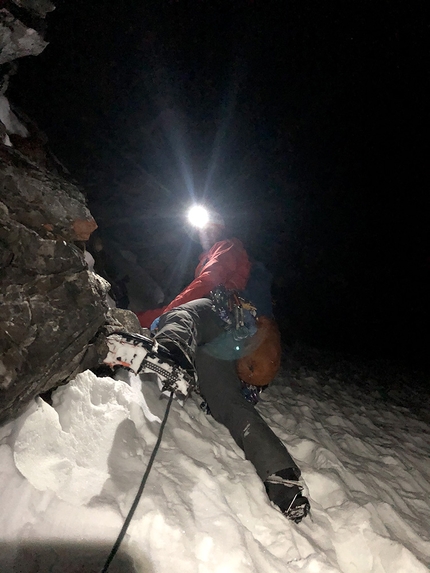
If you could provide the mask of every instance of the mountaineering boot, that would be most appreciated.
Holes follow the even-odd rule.
[[[160,346],[161,348],[165,349],[178,366],[187,372],[191,377],[195,377],[195,367],[189,352],[189,349],[183,341],[179,339],[175,339],[165,336],[155,336],[154,338]]]
[[[137,374],[146,371],[156,372],[162,381],[160,391],[165,392],[172,392],[182,401],[189,395],[196,384],[196,378],[194,369],[184,369],[169,351],[155,340],[138,334],[131,334],[123,332],[119,332],[108,336],[106,340],[109,351],[103,362],[112,368],[119,366],[130,370]]]
[[[277,472],[268,477],[264,483],[269,499],[277,506],[287,518],[298,524],[303,518],[307,516],[310,510],[310,505],[308,499],[302,495],[303,488],[298,481],[299,477],[293,468],[289,468]]]

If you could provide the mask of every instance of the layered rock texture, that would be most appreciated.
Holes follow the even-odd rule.
[[[88,269],[83,253],[74,242],[86,240],[97,225],[85,205],[84,197],[76,187],[48,171],[36,170],[19,152],[3,148],[0,152],[0,382],[0,421],[14,416],[30,399],[68,379],[83,368],[82,364],[90,342],[105,322],[108,308],[105,301],[110,285]]]
[[[54,7],[46,0],[18,0],[0,2],[0,305],[0,424],[16,416],[32,398],[68,381],[78,372],[99,365],[105,351],[105,335],[116,330],[141,331],[134,313],[109,308],[107,294],[112,286],[89,268],[85,255],[85,243],[98,225],[87,208],[85,197],[79,188],[68,180],[65,171],[46,146],[46,138],[29,118],[12,107],[5,94],[10,73],[15,73],[15,59],[28,55],[37,55],[46,45],[41,32],[45,15]]]

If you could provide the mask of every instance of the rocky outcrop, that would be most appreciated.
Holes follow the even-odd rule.
[[[86,207],[83,194],[75,187],[48,168],[48,153],[44,146],[45,141],[35,126],[29,122],[30,130],[14,113],[5,94],[9,83],[9,76],[17,71],[15,59],[30,55],[38,55],[47,45],[43,38],[44,18],[55,7],[47,0],[3,0],[0,5],[0,423],[13,417],[35,396],[67,380],[86,365],[85,357],[98,330],[105,323],[107,311],[106,296],[110,284],[88,270],[83,253],[76,245],[76,241],[86,241],[97,225]]]
[[[43,40],[44,18],[54,6],[47,0],[0,0],[0,424],[17,416],[30,400],[73,378],[78,372],[99,366],[107,350],[106,335],[116,331],[141,332],[137,318],[132,312],[109,307],[110,283],[93,271],[84,247],[97,225],[88,209],[83,192],[63,176],[67,171],[48,150],[46,137],[26,115],[11,106],[5,94],[10,74],[16,71],[15,58],[41,53],[47,43]]]
[[[71,241],[87,241],[97,225],[86,206],[84,197],[76,186],[53,174],[45,171],[28,168],[23,161],[13,164],[7,163],[7,155],[2,155],[6,161],[2,161],[0,155],[0,183],[2,191],[1,197],[7,208],[13,212],[13,217],[16,222],[30,229],[45,239]],[[9,157],[20,157],[16,154],[9,154]]]
[[[2,2],[0,10],[0,65],[10,62],[18,58],[29,55],[37,55],[41,53],[47,45],[40,33],[36,31],[33,27],[26,25],[22,20],[13,13],[16,9],[17,3],[12,3]],[[6,4],[7,8],[1,7]]]
[[[0,421],[15,416],[31,398],[67,380],[88,364],[83,364],[90,343],[106,320],[107,312],[106,294],[110,287],[109,283],[89,270],[82,251],[74,242],[87,240],[96,225],[86,206],[84,196],[74,185],[49,172],[36,169],[17,152],[4,148],[0,152],[0,408]]]
[[[54,5],[48,0],[0,0],[0,141],[9,146],[13,146],[8,135],[15,134],[26,138],[29,134],[25,126],[20,122],[11,109],[5,94],[8,88],[10,76],[16,73],[17,67],[16,60],[26,56],[35,56],[40,54],[48,44],[44,39],[45,19],[47,13],[55,9]]]

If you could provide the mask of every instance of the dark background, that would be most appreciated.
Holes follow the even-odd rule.
[[[287,342],[301,341],[321,347],[374,357],[398,358],[420,366],[428,363],[429,321],[428,163],[429,55],[427,44],[429,25],[425,3],[389,0],[316,2],[298,1],[159,1],[125,0],[118,2],[76,0],[56,3],[58,9],[48,16],[47,40],[51,43],[39,57],[22,59],[9,98],[27,112],[48,135],[51,148],[87,191],[91,209],[105,238],[113,237],[138,255],[139,262],[164,289],[166,301],[187,281],[198,251],[194,246],[184,252],[183,210],[195,198],[204,198],[221,211],[234,233],[245,241],[252,255],[265,261],[273,272],[276,314]]]

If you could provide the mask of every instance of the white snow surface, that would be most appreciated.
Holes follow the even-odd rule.
[[[11,142],[7,134],[17,134],[23,137],[28,137],[29,134],[27,128],[21,123],[17,117],[13,112],[10,107],[9,101],[7,99],[3,94],[0,94],[0,121],[4,124],[7,133],[4,136],[4,143],[9,146],[12,146]]]
[[[303,367],[294,373],[281,372],[274,384],[263,394],[258,409],[298,462],[309,491],[312,515],[297,525],[288,521],[269,501],[254,468],[224,428],[199,408],[200,397],[192,396],[183,407],[173,402],[163,439],[141,499],[120,550],[108,571],[150,573],[425,573],[430,566],[430,442],[428,425],[403,408],[389,405],[353,385],[325,378]],[[54,392],[51,405],[38,398],[20,418],[0,429],[0,571],[22,573],[49,572],[100,572],[132,503],[158,436],[167,401],[160,397],[156,382],[131,375],[128,383],[110,378],[100,378],[88,371]]]

